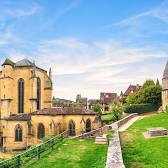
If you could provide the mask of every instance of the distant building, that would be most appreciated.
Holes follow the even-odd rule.
[[[82,104],[80,105],[84,106],[85,109],[87,109],[87,105],[88,99],[86,97],[82,97],[81,94],[77,94],[76,98],[76,102]]]
[[[53,97],[52,102],[52,106],[55,107],[70,107],[70,105],[74,102],[70,100],[57,98]]]
[[[98,104],[102,104],[100,100],[101,99],[89,99],[88,102],[88,109],[92,109],[92,108],[94,105],[100,103]]]
[[[104,107],[104,111],[109,111],[109,104],[112,103],[118,102],[118,98],[117,93],[111,93],[101,92],[100,95],[100,101],[101,103]]]
[[[121,90],[120,97],[120,102],[122,102],[122,103],[126,101],[126,99],[129,95],[133,93],[137,93],[140,89],[141,88],[140,85],[136,84],[138,85],[129,85],[129,86],[125,92],[123,93]]]
[[[123,95],[125,97],[126,97],[130,94],[132,93],[136,93],[140,90],[140,86],[138,84],[136,85],[129,85],[129,86]]]

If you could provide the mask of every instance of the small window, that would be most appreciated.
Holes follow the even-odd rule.
[[[20,126],[21,125],[17,125],[15,129],[15,141],[22,141],[22,130]]]

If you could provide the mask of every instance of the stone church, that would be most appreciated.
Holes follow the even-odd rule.
[[[73,136],[81,134],[81,133],[90,131],[99,127],[100,126],[100,122],[97,116],[93,111],[84,109],[60,108],[53,108],[51,100],[52,100],[52,91],[51,68],[49,71],[49,76],[44,69],[40,68],[30,61],[26,59],[24,59],[15,63],[9,59],[6,59],[2,65],[2,69],[0,72],[0,146],[3,151],[14,150],[18,150],[25,149],[33,145],[41,142],[42,138],[59,134],[64,131],[68,131],[69,136]]]

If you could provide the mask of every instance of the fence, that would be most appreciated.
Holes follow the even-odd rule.
[[[58,144],[63,141],[64,137],[68,136],[67,135],[67,131],[60,134],[59,135],[52,138],[51,138],[43,143],[40,144],[32,147],[24,152],[10,159],[3,161],[0,162],[0,168],[20,168],[22,166],[26,165],[26,163],[34,158],[36,158],[40,159],[42,153],[50,149],[53,149],[54,147],[54,145]]]

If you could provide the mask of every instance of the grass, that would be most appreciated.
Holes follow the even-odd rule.
[[[146,132],[147,128],[158,127],[163,127],[168,129],[168,114],[164,113],[161,114],[157,114],[143,119],[138,121],[131,126],[128,130],[122,133],[121,134],[121,140],[123,156],[124,162],[126,166],[126,168],[167,168],[168,166],[168,137],[155,138],[149,139],[145,139],[143,136],[143,132]]]
[[[114,115],[111,113],[109,114],[103,114],[101,118],[103,122],[104,121],[114,121],[115,119]]]
[[[107,151],[107,145],[98,145],[94,143],[94,140],[86,140],[70,139],[66,139],[62,145],[55,149],[53,151],[42,156],[42,158],[38,161],[31,163],[26,167],[29,168],[55,168],[104,168],[105,166]]]

